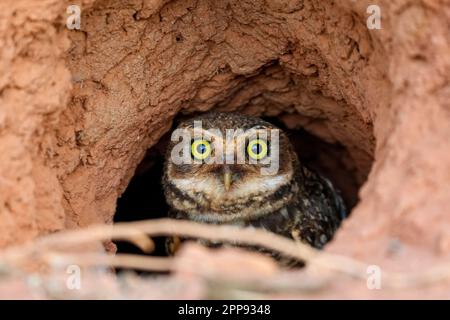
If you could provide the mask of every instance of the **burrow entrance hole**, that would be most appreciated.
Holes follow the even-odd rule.
[[[81,128],[76,145],[87,146],[101,140],[119,157],[129,152],[128,147],[137,148],[140,156],[142,136],[158,134],[176,110],[191,113],[207,110],[232,111],[270,116],[267,120],[287,130],[300,159],[304,164],[330,179],[341,192],[349,211],[358,203],[358,191],[367,178],[373,159],[375,140],[372,122],[380,104],[388,103],[390,86],[386,77],[388,58],[366,26],[366,17],[334,2],[320,1],[300,1],[298,5],[286,7],[284,3],[241,1],[169,1],[159,8],[145,7],[131,1],[114,2],[99,0],[83,11],[82,32],[70,32],[72,44],[67,62],[71,70],[75,90],[66,118],[69,123]],[[161,184],[165,148],[170,134],[169,130],[155,145],[152,135],[152,145],[136,170],[125,191],[118,199],[114,222],[133,221],[165,217],[168,211]],[[135,247],[117,242],[119,252],[140,252]],[[162,241],[158,240],[155,255],[164,255]],[[179,113],[174,120],[174,125],[188,115]],[[129,158],[125,157],[124,164],[128,164]]]
[[[286,131],[302,164],[328,178],[341,193],[349,212],[358,203],[358,191],[362,183],[361,179],[358,175],[347,149],[339,143],[329,143],[309,133],[303,129],[288,129],[279,118],[269,117],[262,117]],[[170,131],[161,138],[157,144],[147,150],[145,157],[138,166],[126,190],[118,200],[116,212],[114,222],[126,222],[167,217],[169,208],[165,201],[164,194],[161,181],[165,154],[171,131]],[[125,253],[141,253],[139,249],[126,242],[116,242],[118,252]],[[151,255],[162,256],[166,255],[165,251],[164,238],[155,238],[156,249]],[[175,119],[173,127],[176,127],[180,120],[187,117],[182,116]]]

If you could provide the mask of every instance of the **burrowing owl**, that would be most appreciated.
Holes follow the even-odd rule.
[[[184,219],[213,224],[230,224],[262,228],[280,235],[305,242],[316,248],[322,248],[332,237],[346,213],[341,197],[328,180],[313,172],[301,164],[286,134],[273,125],[258,118],[230,113],[208,113],[181,123],[174,134],[168,147],[163,178],[163,183],[166,200],[171,208],[169,216],[178,219]],[[173,250],[174,244],[172,239],[168,246],[169,252]],[[212,246],[221,245],[208,242]]]

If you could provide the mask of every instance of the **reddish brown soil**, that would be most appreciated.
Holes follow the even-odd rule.
[[[0,4],[0,246],[6,246],[59,230],[112,222],[117,199],[125,189],[146,150],[170,129],[172,120],[177,114],[214,109],[278,117],[290,128],[302,127],[324,141],[343,145],[348,151],[348,162],[361,184],[369,176],[360,191],[361,200],[327,249],[397,270],[418,270],[446,259],[450,253],[450,23],[450,4],[443,0],[377,0],[382,12],[382,30],[368,30],[366,9],[373,1],[278,0],[274,1],[241,0],[155,1],[136,0],[120,1],[79,1],[83,10],[81,31],[68,31],[65,26],[67,1],[55,0],[2,0]]]

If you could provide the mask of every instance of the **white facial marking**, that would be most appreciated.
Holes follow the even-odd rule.
[[[223,184],[216,177],[196,178],[183,178],[173,179],[172,182],[178,189],[190,193],[198,192],[208,195],[211,201],[223,201],[230,200],[234,198],[240,198],[254,194],[260,194],[266,192],[270,193],[277,190],[281,186],[287,184],[291,179],[291,174],[284,174],[270,177],[268,176],[263,176],[249,179],[248,177],[244,183],[238,180],[233,182],[231,189],[229,191],[225,191]]]

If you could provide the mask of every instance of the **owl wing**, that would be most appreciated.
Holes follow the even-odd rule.
[[[302,168],[297,182],[300,186],[300,190],[296,205],[296,209],[300,212],[299,216],[296,220],[296,228],[299,229],[300,238],[315,247],[320,248],[330,240],[342,221],[346,216],[346,209],[343,201],[339,193],[329,180],[311,171],[306,168]]]

